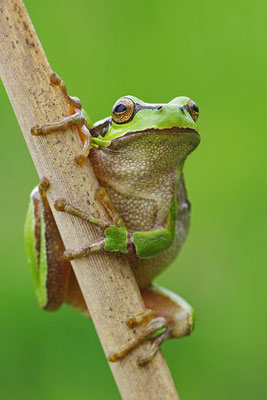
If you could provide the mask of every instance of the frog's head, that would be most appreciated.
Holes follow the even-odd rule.
[[[161,159],[166,167],[178,165],[184,162],[187,156],[196,148],[200,141],[199,130],[196,123],[199,113],[196,103],[187,97],[177,97],[166,104],[150,104],[132,96],[126,96],[121,98],[114,104],[111,117],[96,123],[92,133],[94,137],[93,140],[95,147],[103,146],[113,150],[131,151],[131,158],[135,153],[139,160],[146,157],[154,158],[159,162]]]

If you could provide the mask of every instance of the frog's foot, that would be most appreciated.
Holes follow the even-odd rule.
[[[59,86],[68,105],[70,110],[71,116],[67,117],[60,121],[55,123],[47,124],[41,126],[37,125],[31,128],[31,134],[34,136],[39,136],[66,129],[69,127],[76,126],[78,129],[79,134],[84,144],[83,148],[79,154],[75,157],[75,161],[80,165],[85,161],[89,154],[91,147],[91,140],[92,138],[89,129],[90,129],[89,122],[84,112],[81,108],[81,102],[78,98],[69,96],[67,93],[65,83],[54,71],[51,75],[51,83]]]
[[[139,366],[143,366],[152,360],[154,356],[163,342],[170,337],[170,330],[168,326],[167,320],[163,317],[155,317],[155,316],[152,310],[145,310],[144,312],[135,316],[130,317],[126,322],[129,327],[134,327],[135,325],[142,324],[142,328],[138,332],[134,338],[132,339],[124,346],[118,351],[113,353],[109,355],[108,360],[111,362],[115,362],[122,358],[130,351],[137,346],[142,342],[151,338],[153,341],[150,351],[138,358],[137,362]]]
[[[79,98],[70,96],[68,95],[65,83],[59,76],[59,75],[54,72],[51,73],[50,79],[51,83],[59,87],[68,105],[77,109],[81,109],[81,101]]]
[[[138,324],[143,324],[143,326],[134,339],[129,342],[118,351],[112,353],[109,357],[109,361],[114,362],[122,358],[131,350],[144,340],[151,339],[152,343],[150,351],[138,358],[137,362],[140,367],[151,361],[161,345],[166,339],[176,337],[182,337],[191,333],[193,329],[193,311],[190,305],[184,299],[162,287],[155,285],[141,290],[141,294],[147,309],[141,314],[128,318],[127,323],[128,327],[133,327]]]
[[[58,211],[67,213],[94,224],[100,227],[105,230],[111,226],[109,222],[101,219],[97,219],[91,215],[83,211],[78,209],[66,201],[66,200],[62,198],[56,200],[54,204],[55,209]],[[104,236],[86,246],[73,250],[66,250],[64,253],[65,258],[70,261],[74,259],[83,257],[88,255],[94,252],[104,251],[106,244],[106,238]],[[114,221],[114,225],[118,220],[118,215],[112,205],[106,193],[105,189],[101,187],[97,190],[96,197],[103,204]],[[115,229],[119,229],[117,226],[113,225]]]

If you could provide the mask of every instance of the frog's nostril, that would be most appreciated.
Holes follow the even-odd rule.
[[[160,105],[158,108],[157,106],[157,110],[159,110],[159,111],[163,109],[162,105],[161,107]]]

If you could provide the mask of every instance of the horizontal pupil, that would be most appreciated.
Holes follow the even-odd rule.
[[[128,108],[123,104],[118,104],[120,105],[116,106],[115,110],[113,110],[117,113],[121,113],[123,112]]]

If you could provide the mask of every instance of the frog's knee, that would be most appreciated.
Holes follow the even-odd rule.
[[[194,311],[192,307],[181,297],[174,293],[158,285],[154,285],[147,288],[141,290],[141,292],[146,308],[150,308],[154,311],[155,315],[164,317],[166,319],[171,330],[171,337],[182,337],[188,335],[190,335],[194,328]]]

